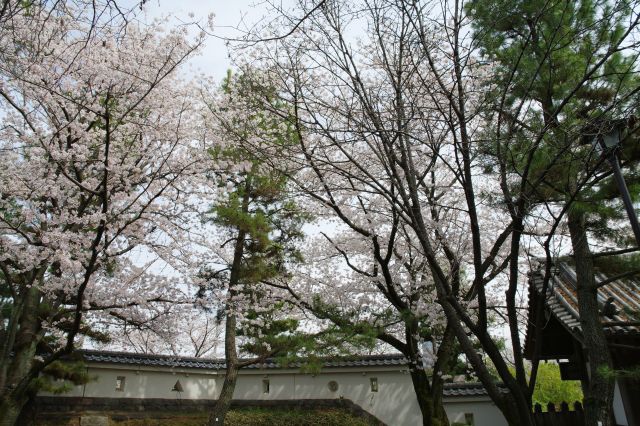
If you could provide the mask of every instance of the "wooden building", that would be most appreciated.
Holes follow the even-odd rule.
[[[556,262],[551,279],[548,284],[546,294],[542,295],[544,280],[544,264],[540,264],[539,269],[530,273],[528,326],[524,352],[526,358],[532,359],[538,343],[539,360],[555,360],[559,362],[562,378],[566,380],[581,380],[584,386],[589,381],[587,366],[589,361],[585,356],[576,291],[576,272],[568,262]],[[640,366],[640,323],[637,316],[640,311],[640,281],[629,278],[612,280],[598,289],[598,298],[601,318],[615,370],[626,370]],[[616,424],[623,426],[640,425],[640,381],[622,378],[616,379],[613,408]],[[540,340],[536,343],[536,332],[537,314],[542,311]],[[609,278],[599,273],[596,279],[601,283]],[[542,310],[538,309],[542,303]]]

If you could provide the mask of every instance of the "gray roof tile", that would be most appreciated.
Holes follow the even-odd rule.
[[[630,312],[640,312],[640,281],[631,279],[621,279],[612,282],[598,289],[598,302],[602,306],[609,297],[613,298],[613,303],[618,309],[618,314],[610,318],[603,318],[606,335],[615,335],[640,334],[640,328]],[[573,266],[565,262],[558,262],[556,268],[548,286],[547,292],[546,305],[568,330],[574,333],[581,334],[581,329],[578,310],[578,304],[576,292],[576,274]],[[543,290],[543,277],[541,272],[534,272],[531,277],[530,283],[538,294]],[[597,280],[602,281],[608,278],[604,274],[597,274]]]
[[[480,396],[488,396],[487,391],[481,383],[445,383],[443,393],[445,397]],[[507,388],[500,384],[499,383],[499,388],[502,393],[507,392]]]
[[[226,365],[224,359],[209,359],[171,356],[167,355],[157,355],[89,350],[78,351],[87,362],[151,366],[176,367],[206,369],[225,369]],[[323,360],[323,368],[373,366],[407,366],[407,359],[402,354],[389,354],[387,355],[374,355],[336,360]],[[244,368],[253,369],[261,369],[298,368],[302,367],[303,362],[291,362],[285,368],[272,359],[268,359],[262,362],[249,365]]]

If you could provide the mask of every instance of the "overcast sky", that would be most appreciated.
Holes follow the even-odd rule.
[[[150,20],[156,17],[171,16],[178,22],[191,22],[195,20],[206,24],[209,13],[215,13],[214,23],[215,27],[213,36],[209,37],[201,56],[192,60],[193,67],[220,80],[224,77],[231,64],[223,38],[239,38],[242,34],[241,29],[248,29],[269,14],[268,5],[262,0],[149,0],[146,4],[144,13],[138,16],[143,20]],[[189,17],[190,12],[194,14],[193,18]]]

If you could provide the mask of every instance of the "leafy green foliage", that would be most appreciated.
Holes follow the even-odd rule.
[[[606,377],[613,379],[640,380],[640,366],[635,366],[623,369],[610,369],[605,366],[599,369],[599,373]]]
[[[611,227],[611,221],[625,219],[618,190],[611,177],[603,176],[579,188],[579,183],[594,174],[601,160],[588,143],[593,135],[602,131],[604,123],[612,119],[628,119],[638,111],[637,97],[633,94],[639,83],[635,56],[625,54],[617,48],[625,29],[623,24],[632,10],[627,2],[595,2],[591,0],[547,2],[542,0],[493,1],[475,0],[467,4],[482,52],[494,68],[493,77],[487,86],[488,116],[497,112],[501,134],[493,134],[494,126],[489,126],[480,150],[485,159],[485,171],[492,173],[501,163],[506,174],[515,178],[507,179],[512,195],[525,191],[528,204],[573,202],[571,209],[586,213],[589,228],[598,238],[624,244],[629,243],[627,228]],[[638,135],[634,124],[630,123],[630,129],[622,135],[621,148],[625,177],[634,197],[638,200]],[[520,178],[527,176],[522,185]]]
[[[223,89],[231,100],[233,108],[247,109],[245,116],[241,118],[234,114],[221,121],[229,143],[210,152],[211,157],[222,167],[214,172],[218,177],[220,187],[224,194],[212,208],[208,220],[229,236],[225,244],[233,244],[234,260],[218,271],[203,271],[203,276],[208,279],[207,287],[200,289],[200,296],[204,296],[210,288],[227,290],[233,304],[233,299],[242,299],[244,304],[242,308],[245,320],[236,333],[242,340],[241,348],[244,352],[260,356],[286,357],[300,347],[305,339],[305,333],[298,331],[299,323],[289,315],[291,306],[283,302],[273,301],[271,294],[274,282],[287,279],[290,266],[303,260],[297,245],[303,236],[302,227],[309,217],[288,194],[286,174],[262,161],[251,142],[255,133],[271,139],[277,144],[294,143],[295,135],[292,128],[259,108],[253,108],[252,96],[263,95],[269,89],[257,87],[242,76],[233,77],[229,74],[223,85]]]
[[[552,402],[557,406],[563,402],[571,403],[577,401],[582,401],[583,397],[581,386],[579,381],[563,381],[560,376],[559,366],[554,363],[541,363],[538,370],[536,383],[532,399],[533,404],[539,403],[545,408],[548,402]]]
[[[594,260],[594,266],[602,273],[610,276],[623,273],[637,270],[640,264],[640,253],[633,253],[621,256],[607,256],[596,258]]]
[[[258,157],[250,142],[251,133],[264,131],[279,144],[289,144],[294,142],[295,134],[290,125],[281,126],[283,121],[257,109],[249,113],[249,117],[235,118],[224,122],[231,143],[223,148],[218,148],[210,152],[212,158],[220,164],[232,165],[216,172],[219,178],[220,186],[227,188],[226,197],[213,207],[209,219],[214,223],[234,233],[245,233],[244,256],[240,278],[243,283],[257,283],[286,273],[286,262],[298,262],[303,259],[295,245],[303,236],[301,227],[309,219],[308,215],[299,208],[286,192],[287,180],[285,174],[266,164]],[[241,75],[234,78],[229,74],[223,85],[223,91],[243,94],[237,102],[253,105],[251,101],[253,94],[265,92],[266,88],[257,88]],[[237,164],[245,166],[239,170],[231,170]]]
[[[58,360],[46,366],[41,375],[31,383],[32,388],[37,391],[44,391],[56,394],[60,394],[68,392],[75,386],[85,384],[92,380],[97,379],[88,375],[87,368],[83,361],[79,360],[71,361],[66,360],[62,361]]]

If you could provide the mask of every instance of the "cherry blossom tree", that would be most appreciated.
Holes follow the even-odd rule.
[[[252,145],[262,160],[282,170],[283,162],[290,166],[288,173],[297,188],[309,197],[306,207],[319,217],[329,218],[337,215],[344,226],[335,233],[328,232],[319,241],[309,245],[307,260],[314,259],[312,270],[303,272],[284,286],[296,303],[319,318],[354,336],[376,338],[405,354],[412,364],[411,372],[416,392],[426,422],[447,422],[442,403],[442,381],[440,373],[446,373],[449,364],[457,354],[452,354],[454,332],[442,320],[441,308],[435,303],[434,284],[430,275],[425,273],[426,261],[419,247],[415,232],[403,222],[397,208],[390,206],[385,195],[371,189],[367,182],[374,181],[394,188],[397,182],[389,177],[367,145],[368,129],[362,129],[365,134],[359,133],[357,120],[348,128],[337,130],[345,134],[326,143],[302,129],[300,113],[286,102],[280,110],[271,108],[272,112],[296,124],[297,138],[301,144],[290,147],[276,147],[255,131],[245,142]],[[429,197],[433,200],[453,202],[460,196],[449,192],[449,187],[456,177],[447,168],[438,168],[432,157],[425,157],[418,161],[423,169]],[[456,262],[456,253],[464,253],[466,249],[455,222],[464,221],[457,210],[445,210],[434,204],[431,214],[434,221],[442,224],[433,237],[450,243],[448,248],[451,261]],[[305,106],[305,112],[320,120],[343,100],[334,93],[325,93],[332,101],[331,105],[315,104]],[[421,345],[425,340],[437,344],[437,359],[423,359]],[[429,147],[437,151],[444,150],[442,134],[432,133],[433,138],[425,140],[424,152]],[[319,93],[332,87],[326,80],[316,78],[310,91]],[[323,150],[319,157],[312,156],[306,146],[307,136]],[[347,144],[353,144],[349,154],[331,149],[343,141],[342,137],[348,138]],[[356,162],[367,170],[367,175],[356,175],[357,171],[348,161]],[[258,73],[253,76],[259,86],[261,78],[270,78],[269,73]],[[421,132],[421,123],[414,131]],[[337,275],[342,268],[346,273]],[[433,367],[428,373],[425,367]]]
[[[339,328],[354,341],[365,338],[377,339],[381,350],[392,350],[402,353],[409,362],[409,371],[417,399],[424,417],[445,422],[446,418],[442,403],[442,386],[450,374],[459,354],[456,350],[454,336],[435,298],[434,285],[429,275],[424,273],[425,260],[415,246],[410,231],[395,220],[391,225],[382,218],[374,219],[373,207],[369,205],[366,209],[375,227],[375,236],[366,237],[350,229],[338,226],[333,235],[326,234],[313,239],[305,256],[309,260],[286,287],[292,298],[305,310],[321,320]],[[387,226],[391,232],[385,233]]]
[[[189,269],[183,255],[189,250],[190,224],[200,213],[196,195],[204,186],[200,184],[202,161],[209,135],[198,124],[199,106],[191,84],[176,77],[177,68],[196,52],[203,40],[201,35],[189,40],[186,29],[163,29],[160,22],[147,26],[96,25],[92,10],[80,2],[52,8],[48,3],[29,2],[28,7],[13,10],[0,27],[0,104],[2,119],[0,134],[0,299],[3,308],[0,326],[0,415],[3,424],[12,424],[29,397],[37,391],[34,380],[73,348],[85,336],[99,337],[101,318],[116,318],[129,324],[144,324],[169,311],[172,305],[187,299],[181,282],[155,270],[158,258],[178,271]]]
[[[145,315],[143,320],[132,321],[131,309],[128,309],[127,315],[101,315],[99,321],[95,321],[95,327],[108,336],[108,341],[101,343],[92,341],[92,346],[109,350],[150,354],[171,354],[177,356],[182,356],[200,358],[211,358],[219,356],[223,335],[224,323],[213,315],[204,314],[197,301],[185,294],[181,296],[183,303],[160,304],[156,303],[149,307],[139,308]]]
[[[534,381],[529,381],[522,352],[518,291],[525,280],[519,269],[523,237],[536,234],[539,219],[548,220],[544,246],[546,253],[563,214],[537,211],[532,201],[563,160],[562,152],[545,152],[543,142],[554,136],[549,126],[532,126],[526,121],[535,115],[536,107],[522,98],[516,101],[517,115],[505,100],[514,88],[510,79],[497,83],[491,79],[496,65],[483,57],[474,34],[468,26],[470,19],[465,2],[418,2],[381,0],[357,2],[299,2],[293,13],[285,12],[261,33],[254,34],[246,61],[255,67],[265,67],[288,107],[278,112],[297,123],[299,143],[288,157],[299,161],[299,187],[329,210],[352,231],[384,241],[385,229],[376,221],[369,222],[372,210],[387,215],[387,225],[395,218],[411,230],[415,248],[425,260],[423,272],[432,280],[436,298],[470,364],[510,424],[533,424],[530,405]],[[554,101],[548,119],[561,120],[569,111],[566,106],[580,97],[580,89],[602,71],[606,59],[623,47],[626,36],[631,42],[638,23],[635,12],[613,47],[589,58],[579,79],[572,80],[562,99]],[[500,277],[507,278],[503,311],[509,328],[515,373],[510,372],[511,361],[502,354],[499,338],[491,333],[489,317],[494,308],[489,287]],[[479,343],[509,392],[501,392],[484,360],[474,348],[474,340]],[[523,147],[516,172],[505,167],[516,144]],[[501,161],[488,165],[486,160],[487,144],[501,150]],[[537,73],[554,65],[543,51]],[[526,50],[517,50],[509,64],[517,67]],[[546,153],[548,168],[536,169],[536,161]],[[424,417],[425,424],[436,424],[437,420]],[[491,99],[483,96],[492,86]]]

